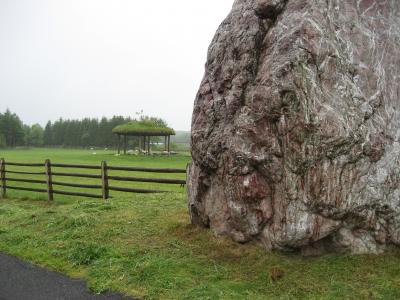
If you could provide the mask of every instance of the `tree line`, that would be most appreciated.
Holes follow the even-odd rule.
[[[115,116],[111,118],[104,117],[100,119],[92,118],[86,118],[79,120],[60,119],[54,122],[48,122],[44,128],[40,124],[35,124],[31,126],[24,124],[16,114],[6,110],[6,112],[0,114],[0,148],[9,147],[27,146],[38,147],[44,146],[63,147],[116,147],[118,143],[117,137],[112,133],[112,129],[117,126],[135,120],[129,117]],[[157,118],[152,118],[145,116],[140,116],[140,119],[148,119],[165,124],[164,120]]]
[[[90,118],[85,118],[81,120],[68,120],[60,119],[54,122],[48,122],[45,127],[43,133],[43,145],[46,146],[83,147],[113,147],[117,146],[118,140],[116,136],[112,133],[112,129],[117,126],[133,120],[131,118],[127,118],[120,116],[115,116],[109,119],[109,118],[104,117],[100,119]]]

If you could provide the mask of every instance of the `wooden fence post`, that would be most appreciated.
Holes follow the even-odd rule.
[[[51,166],[51,162],[48,158],[45,162],[45,167],[46,179],[47,187],[48,201],[53,201],[53,192],[52,175]]]
[[[108,176],[107,165],[106,161],[102,161],[101,166],[102,185],[102,194],[103,200],[107,200],[109,197],[109,191]]]
[[[1,190],[1,197],[4,198],[6,197],[6,168],[5,168],[6,166],[4,158],[3,157],[0,161],[0,172]]]

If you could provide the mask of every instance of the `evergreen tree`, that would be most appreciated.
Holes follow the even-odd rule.
[[[19,146],[24,144],[24,131],[22,122],[16,114],[12,113],[7,109],[5,113],[0,115],[0,134],[5,138],[5,142],[7,146],[12,147]]]
[[[38,124],[35,124],[31,126],[30,131],[30,135],[29,139],[30,143],[30,146],[39,147],[43,146],[44,142],[44,131],[42,127]]]
[[[7,146],[5,136],[2,134],[0,134],[0,149],[2,148],[6,148]]]
[[[45,127],[43,135],[43,144],[46,146],[52,146],[53,144],[53,140],[52,135],[53,137],[52,129],[52,125],[51,121],[48,121]]]

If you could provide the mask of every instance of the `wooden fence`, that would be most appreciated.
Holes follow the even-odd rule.
[[[61,164],[52,164],[49,159],[42,163],[18,163],[6,162],[3,158],[0,161],[0,180],[1,196],[5,199],[7,189],[14,190],[27,191],[43,193],[47,193],[48,200],[52,202],[54,194],[104,199],[110,199],[110,191],[126,192],[131,193],[165,193],[170,191],[119,187],[111,185],[109,181],[153,183],[164,184],[185,185],[187,180],[177,179],[145,178],[121,176],[109,176],[107,171],[118,171],[156,173],[186,173],[186,169],[149,168],[118,166],[110,166],[104,161],[99,165]],[[80,178],[100,179],[102,184],[84,184],[56,181],[53,180],[53,176]],[[57,190],[53,186],[59,186],[101,190],[101,195],[86,193]],[[96,170],[101,172],[97,174],[72,173],[54,172],[51,168],[67,168]],[[9,182],[18,182],[34,184],[44,184],[47,188],[28,188],[9,185]],[[43,175],[45,178],[41,180],[9,177],[9,174],[28,175]],[[36,172],[31,172],[11,170],[7,167],[21,167],[40,168],[43,170]]]

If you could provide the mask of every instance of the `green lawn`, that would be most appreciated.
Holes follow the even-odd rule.
[[[293,254],[269,253],[256,244],[240,245],[227,240],[215,238],[210,231],[193,227],[190,223],[187,212],[185,190],[178,186],[169,188],[174,193],[159,195],[114,194],[114,198],[107,202],[82,198],[72,198],[56,195],[53,204],[44,200],[46,195],[9,191],[8,199],[0,200],[0,251],[15,255],[53,270],[61,271],[71,276],[87,279],[92,290],[98,292],[113,290],[148,299],[400,299],[400,251],[394,250],[383,255],[345,256],[330,255],[317,258],[303,258]],[[73,150],[36,149],[28,150],[0,151],[0,157],[16,162],[41,162],[48,158],[55,162],[70,163],[99,164],[101,160],[107,160],[110,165],[119,165],[184,168],[191,158],[187,156],[161,157],[115,157],[112,152],[98,151],[94,156],[93,151]],[[270,277],[272,269],[280,269],[284,275],[277,281]]]

